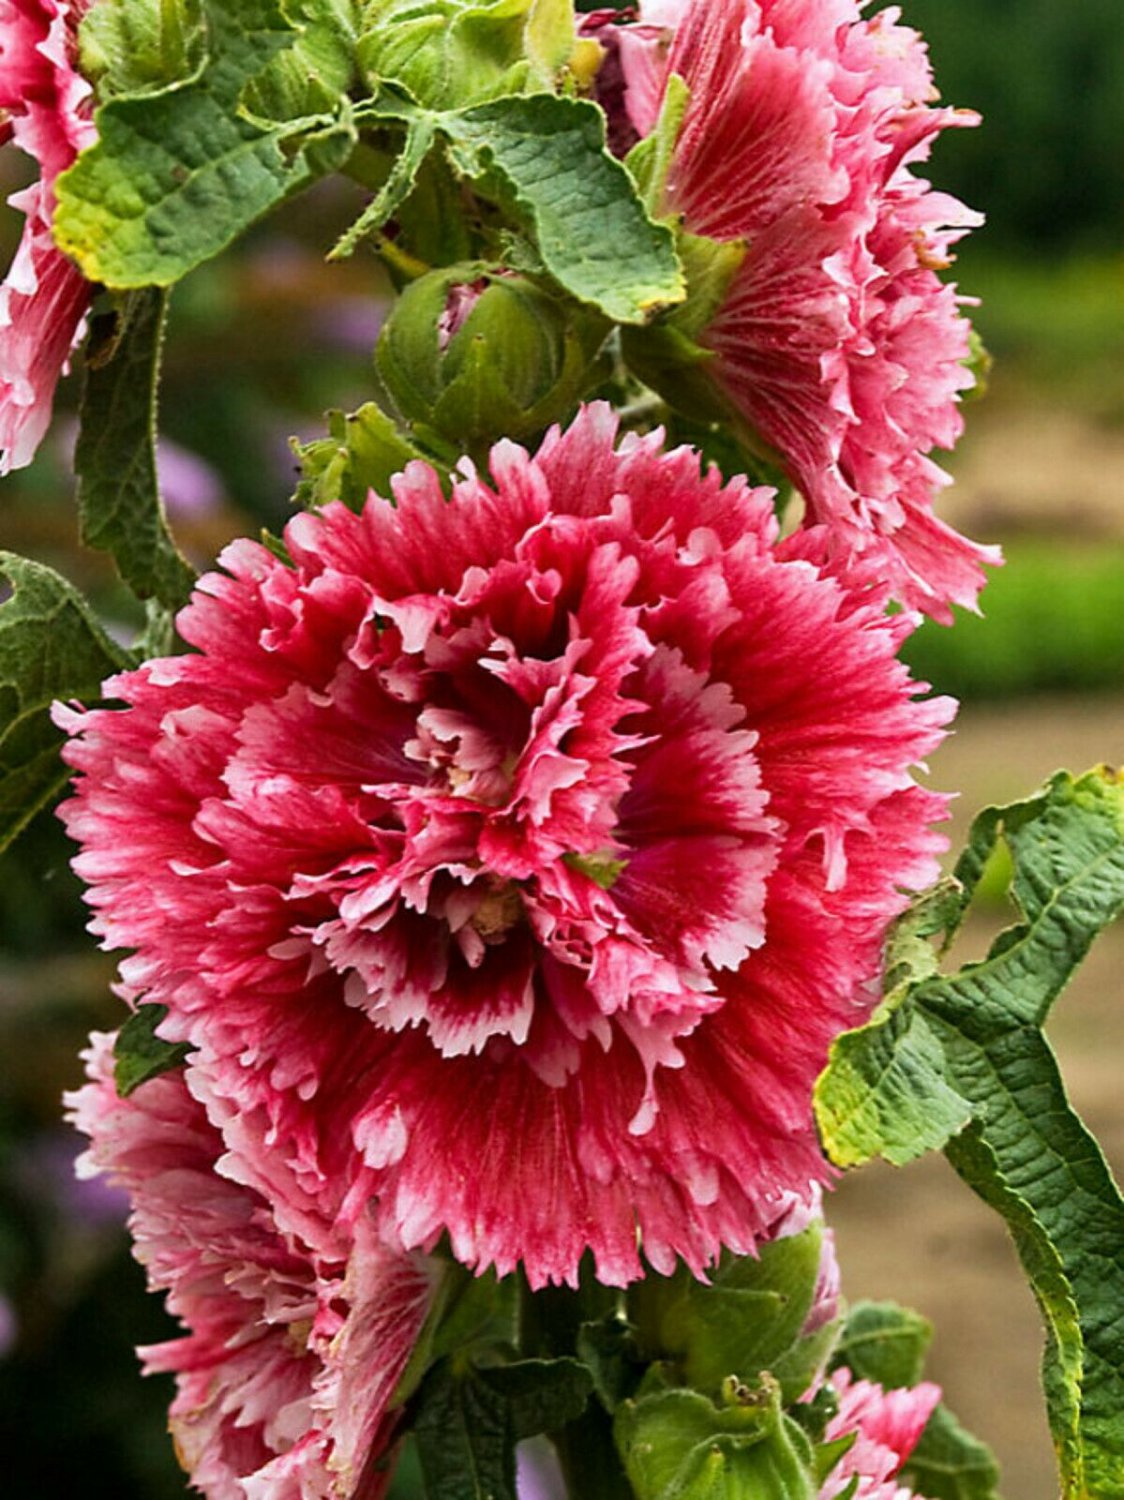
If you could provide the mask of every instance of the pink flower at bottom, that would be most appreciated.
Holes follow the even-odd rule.
[[[23,238],[0,294],[0,475],[30,462],[50,421],[55,388],[75,344],[81,338],[92,289],[79,270],[55,247],[52,235],[55,179],[95,136],[88,114],[89,86],[75,69],[76,29],[91,0],[0,0],[0,117],[5,123],[0,139],[11,139],[40,164],[40,179],[9,200],[26,216]]]
[[[855,1478],[859,1479],[853,1500],[912,1500],[912,1492],[893,1481],[910,1456],[942,1394],[939,1387],[926,1381],[914,1387],[885,1390],[876,1383],[854,1379],[850,1371],[840,1368],[831,1375],[829,1382],[839,1398],[839,1410],[824,1430],[826,1442],[854,1433],[855,1440],[820,1490],[820,1500],[835,1500]]]
[[[222,1140],[188,1090],[183,1071],[148,1080],[124,1100],[114,1090],[112,1035],[96,1034],[86,1055],[90,1082],[67,1098],[74,1122],[92,1141],[78,1168],[83,1175],[106,1173],[130,1193],[135,1254],[146,1267],[151,1289],[167,1291],[168,1308],[188,1329],[186,1336],[141,1350],[147,1372],[172,1371],[178,1384],[169,1419],[179,1458],[196,1488],[213,1500],[378,1500],[389,1480],[379,1463],[394,1440],[396,1417],[386,1409],[429,1310],[434,1275],[422,1257],[397,1254],[378,1243],[369,1214],[359,1218],[351,1235],[304,1215],[313,1237],[309,1242],[279,1230],[271,1203],[225,1174]]]
[[[446,499],[435,472],[416,463],[394,482],[395,506],[373,496],[359,515],[338,504],[294,518],[284,533],[290,564],[249,540],[229,547],[178,622],[194,653],[152,662],[106,686],[125,708],[57,714],[74,737],[66,753],[80,774],[65,816],[105,945],[135,950],[120,966],[127,992],[169,1006],[161,1032],[194,1046],[193,1076],[243,1181],[265,1184],[279,1165],[341,1223],[374,1210],[386,1241],[429,1249],[444,1232],[460,1263],[573,1284],[587,1249],[603,1282],[626,1284],[648,1263],[667,1273],[679,1254],[698,1272],[725,1247],[749,1252],[789,1201],[829,1175],[812,1122],[811,1091],[833,1037],[870,1014],[886,925],[935,874],[946,799],[917,786],[909,769],[941,741],[951,702],[922,699],[895,652],[910,620],[886,617],[881,597],[853,594],[800,544],[778,543],[770,494],[701,470],[692,450],[661,451],[659,434],[617,442],[612,412],[594,405],[532,455],[507,442],[492,450],[492,485],[468,472]]]

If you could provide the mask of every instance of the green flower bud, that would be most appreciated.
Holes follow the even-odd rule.
[[[501,436],[526,437],[567,416],[587,388],[601,376],[595,358],[609,326],[603,319],[564,303],[525,276],[475,261],[428,273],[405,289],[384,327],[376,352],[377,367],[386,390],[405,419],[458,445],[487,444]]]

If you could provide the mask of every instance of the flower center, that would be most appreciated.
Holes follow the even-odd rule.
[[[486,943],[502,939],[524,916],[523,900],[516,882],[512,880],[504,880],[495,883],[490,891],[483,898],[469,919],[469,923]]]

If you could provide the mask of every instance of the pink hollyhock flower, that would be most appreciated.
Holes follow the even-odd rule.
[[[53,182],[95,135],[87,110],[89,86],[75,70],[76,29],[91,0],[0,0],[0,141],[11,139],[40,164],[39,180],[9,200],[27,216],[22,240],[0,294],[0,474],[29,463],[50,421],[55,386],[66,368],[69,354],[82,335],[91,293],[83,274],[54,246],[51,228],[55,205]]]
[[[197,1047],[196,1071],[241,1177],[258,1184],[282,1161],[312,1196],[348,1191],[325,1212],[360,1216],[374,1199],[381,1234],[427,1248],[445,1231],[460,1262],[572,1283],[587,1248],[603,1281],[620,1285],[641,1274],[637,1237],[651,1265],[668,1273],[680,1254],[697,1272],[725,1246],[749,1251],[790,1200],[828,1174],[814,1132],[809,1095],[833,1037],[870,1013],[886,924],[934,874],[946,799],[915,785],[908,768],[938,745],[953,704],[922,700],[895,653],[909,619],[885,617],[883,597],[855,594],[808,556],[812,542],[778,543],[770,492],[701,472],[693,451],[661,452],[659,433],[620,441],[608,407],[591,406],[531,456],[508,441],[493,448],[491,486],[467,467],[447,502],[434,471],[416,462],[394,481],[395,507],[372,495],[360,515],[338,504],[293,519],[284,533],[291,564],[250,540],[231,545],[178,620],[195,653],[149,663],[106,686],[123,710],[58,710],[80,778],[64,813],[105,945],[135,950],[121,965],[126,992],[168,1005],[162,1032]]]
[[[67,1098],[74,1121],[92,1143],[77,1165],[84,1176],[107,1173],[130,1193],[135,1253],[146,1268],[151,1289],[168,1291],[168,1307],[188,1329],[186,1336],[140,1350],[147,1372],[172,1371],[178,1383],[169,1421],[180,1459],[195,1487],[212,1500],[378,1500],[390,1479],[380,1465],[394,1439],[397,1416],[387,1408],[431,1304],[432,1276],[422,1257],[401,1255],[378,1243],[369,1214],[360,1216],[351,1235],[305,1214],[310,1240],[279,1231],[270,1202],[228,1175],[221,1138],[188,1090],[183,1070],[156,1077],[122,1100],[113,1085],[113,1036],[96,1033],[86,1055],[90,1083]]]
[[[820,1490],[820,1500],[832,1500],[843,1493],[853,1494],[855,1500],[912,1500],[912,1492],[896,1484],[894,1480],[912,1452],[941,1396],[940,1387],[925,1381],[915,1387],[886,1390],[874,1382],[855,1380],[850,1371],[840,1368],[828,1380],[840,1399],[839,1411],[827,1424],[824,1436],[828,1442],[853,1433],[856,1439]],[[857,1487],[852,1491],[847,1487],[857,1478]]]
[[[805,498],[812,521],[828,526],[832,550],[861,577],[877,572],[903,602],[947,622],[950,601],[972,606],[984,579],[981,563],[1000,561],[997,549],[975,546],[934,517],[932,499],[948,478],[927,455],[933,447],[952,448],[962,429],[958,394],[969,387],[969,327],[955,289],[936,274],[950,259],[950,247],[980,217],[911,174],[942,129],[977,122],[971,113],[931,106],[934,93],[924,44],[892,8],[862,20],[857,0],[710,0],[690,6],[663,0],[651,19],[677,22],[671,44],[655,42],[647,8],[641,26],[620,28],[625,110],[640,135],[652,130],[669,73],[683,77],[691,95],[666,184],[665,209],[681,215],[687,231],[722,241],[745,240],[746,255],[700,342],[715,355],[710,371],[722,392],[781,461]]]

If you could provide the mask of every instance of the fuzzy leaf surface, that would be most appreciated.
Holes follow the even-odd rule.
[[[77,591],[50,567],[0,551],[0,575],[10,586],[10,595],[0,605],[0,848],[6,847],[34,815],[60,791],[70,773],[58,757],[63,735],[50,721],[50,706],[57,699],[100,697],[102,680],[126,664],[126,654],[108,638]]]
[[[365,76],[372,87],[387,79],[405,88],[418,103],[437,109],[462,107],[505,94],[550,87],[554,73],[563,65],[573,46],[573,12],[563,0],[453,0],[365,0],[358,57]]]
[[[96,112],[98,138],[57,181],[56,241],[91,280],[118,289],[171,284],[230,244],[241,231],[312,177],[308,150],[285,151],[285,141],[309,130],[309,120],[269,125],[246,118],[239,110],[242,94],[299,35],[276,0],[204,0],[207,51],[201,68],[191,78],[148,93],[113,98]],[[326,118],[319,122],[325,139],[346,129]]]
[[[1104,766],[1079,778],[1061,772],[1034,799],[980,814],[956,870],[961,892],[955,902],[938,893],[906,922],[891,951],[890,992],[871,1023],[838,1039],[816,1092],[816,1110],[825,1147],[839,1165],[854,1165],[878,1155],[898,1162],[940,1145],[961,1177],[1005,1218],[1040,1306],[1048,1335],[1042,1375],[1065,1497],[1124,1495],[1124,1203],[1099,1147],[1072,1108],[1042,1027],[1053,1003],[1097,934],[1124,909],[1124,783]],[[1022,919],[995,940],[986,958],[947,976],[937,971],[937,953],[925,939],[941,931],[949,941],[1000,838],[1009,848],[1014,872],[1011,895]]]
[[[100,102],[118,95],[152,92],[191,77],[203,63],[206,41],[201,0],[100,0],[83,16],[79,30],[79,55],[82,74],[93,82]]]
[[[140,599],[153,598],[172,610],[186,602],[196,575],[178,551],[169,532],[159,490],[156,460],[156,412],[160,354],[166,315],[167,294],[154,288],[129,295],[119,317],[119,332],[103,361],[97,358],[98,328],[93,329],[94,351],[88,360],[75,462],[82,543],[107,551],[113,556],[122,577]]]
[[[653,1367],[650,1387],[619,1406],[614,1419],[614,1436],[636,1500],[732,1500],[743,1496],[761,1500],[813,1500],[818,1490],[814,1477],[815,1454],[804,1433],[780,1410],[778,1389],[764,1376],[759,1390],[737,1389],[717,1403],[696,1391],[680,1387],[660,1388],[659,1367]]]

